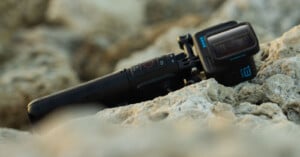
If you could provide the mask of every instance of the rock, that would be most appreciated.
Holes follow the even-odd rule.
[[[22,143],[22,141],[29,140],[33,138],[33,137],[30,133],[26,132],[18,131],[17,130],[1,128],[0,131],[0,145],[2,145],[8,143],[13,143],[11,142],[18,143]]]
[[[258,104],[258,105],[262,103],[262,102],[266,102],[266,96],[263,89],[261,85],[251,83],[247,82],[239,84],[235,88],[235,96],[238,101],[239,99],[239,102],[249,102],[254,104]]]
[[[76,31],[82,34],[86,34],[90,35],[99,34],[104,37],[110,42],[115,41],[121,37],[135,32],[139,30],[142,25],[143,19],[143,2],[135,0],[126,1],[126,2],[119,0],[110,1],[100,0],[91,0],[87,1],[83,0],[79,0],[75,3],[71,0],[52,0],[49,4],[49,8],[47,12],[47,20],[52,23],[56,23],[61,24],[66,27],[74,31]],[[129,10],[127,8],[135,8]]]
[[[200,117],[193,119],[184,119],[182,122],[177,119],[172,119],[147,124],[132,126],[123,126],[109,123],[100,119],[98,115],[79,119],[71,121],[62,125],[57,125],[52,129],[47,128],[39,133],[39,135],[32,135],[24,134],[15,140],[11,137],[7,138],[10,142],[0,146],[0,156],[8,155],[12,157],[21,155],[24,156],[83,156],[87,155],[91,157],[102,156],[112,157],[114,156],[135,157],[147,154],[147,156],[188,156],[192,157],[205,156],[215,157],[228,156],[238,156],[249,157],[254,155],[260,157],[271,157],[289,154],[300,155],[298,148],[299,127],[283,118],[284,117],[279,107],[275,104],[270,103],[259,106],[253,105],[252,111],[244,111],[244,116],[239,117],[235,116],[234,111],[231,105],[223,103],[217,103],[211,107],[212,111],[207,118]],[[264,114],[275,119],[264,118]],[[236,123],[238,127],[230,125],[230,123]],[[238,113],[243,113],[242,108]],[[196,105],[191,105],[192,108]],[[190,112],[191,116],[194,113]],[[224,124],[229,123],[229,125]]]
[[[112,68],[115,63],[122,55],[112,55],[108,50],[110,46],[108,42],[102,37],[97,37],[91,38],[83,36],[78,33],[64,28],[58,27],[43,26],[39,26],[32,29],[28,29],[17,32],[14,37],[14,41],[24,45],[47,45],[48,47],[52,47],[56,49],[60,49],[60,53],[64,53],[65,57],[69,60],[70,65],[75,71],[81,81],[87,81],[111,72]],[[4,53],[3,56],[4,59]]]
[[[9,129],[0,129],[0,156],[92,156],[191,156],[208,156],[212,157],[227,156],[256,156],[261,157],[288,156],[300,156],[299,148],[300,100],[300,26],[296,26],[276,40],[261,45],[261,51],[254,57],[258,68],[258,74],[255,78],[232,87],[225,87],[212,78],[188,86],[152,100],[115,108],[105,109],[94,115],[79,118],[74,120],[66,120],[56,115],[53,124],[46,123],[41,126],[34,127],[32,133],[22,132]],[[25,107],[30,100],[79,83],[77,75],[84,81],[101,75],[109,71],[119,58],[129,56],[132,51],[143,52],[147,55],[135,54],[127,61],[118,64],[117,69],[121,69],[166,53],[180,51],[176,42],[176,36],[191,32],[195,32],[207,25],[229,18],[247,20],[252,23],[260,36],[261,41],[270,39],[276,36],[299,20],[297,11],[291,12],[285,5],[297,6],[298,2],[290,0],[283,2],[267,2],[238,0],[226,1],[220,10],[212,16],[213,20],[201,24],[211,10],[206,5],[201,5],[201,18],[184,15],[185,7],[191,8],[190,12],[197,12],[197,7],[192,4],[203,4],[207,1],[188,0],[178,10],[174,9],[179,4],[176,0],[160,1],[147,1],[139,2],[132,0],[128,2],[116,1],[108,2],[92,0],[88,1],[52,0],[47,15],[47,20],[52,26],[40,26],[18,32],[9,46],[0,42],[0,126],[6,127],[25,128],[28,123]],[[147,24],[154,24],[167,17],[172,17],[176,19],[172,21],[149,27],[140,33],[131,24],[138,27],[143,27]],[[129,7],[142,7],[120,16],[121,11]],[[148,9],[156,5],[158,11],[151,14]],[[211,2],[213,6],[218,6],[221,2],[217,0]],[[78,10],[82,11],[82,16],[74,15]],[[110,4],[120,2],[114,9]],[[192,17],[189,19],[184,18],[177,20],[179,17]],[[176,15],[168,15],[176,10]],[[136,41],[135,46],[127,46]],[[130,16],[136,15],[132,18],[121,18]],[[148,44],[152,45],[143,50]],[[150,19],[143,19],[146,15]],[[90,24],[84,24],[89,20]],[[106,10],[107,6],[112,9]]]
[[[223,22],[231,20],[238,20],[242,22],[250,22],[259,38],[260,42],[264,42],[269,41],[280,35],[295,25],[299,24],[300,20],[298,16],[300,12],[290,10],[298,10],[296,9],[290,9],[290,6],[296,6],[299,2],[296,0],[289,0],[284,2],[279,0],[271,1],[264,1],[262,2],[258,0],[251,1],[243,0],[229,0],[224,2],[220,8],[210,17],[204,17],[205,22],[201,23],[197,26],[186,28],[172,28],[167,32],[160,37],[156,43],[159,43],[167,45],[166,43],[173,43],[172,46],[166,47],[169,49],[162,49],[165,47],[158,47],[155,43],[143,50],[139,50],[132,55],[132,57],[128,57],[128,62],[126,58],[118,64],[115,69],[121,69],[118,67],[126,67],[126,65],[132,65],[140,60],[137,58],[150,58],[151,51],[153,51],[152,57],[157,57],[158,54],[163,54],[168,53],[172,51],[180,51],[175,41],[176,36],[185,34],[190,33],[195,33],[208,27]],[[288,41],[293,39],[293,37],[298,35],[291,30],[289,34],[285,35]],[[164,36],[168,36],[173,29],[173,32],[178,31],[175,35],[170,38],[164,38]],[[294,32],[297,32],[296,28],[294,28]],[[273,42],[275,45],[273,46],[274,48],[277,43]],[[284,18],[284,21],[280,20]],[[197,2],[200,3],[205,1]],[[145,54],[143,57],[143,52]]]
[[[109,54],[120,55],[120,51],[122,56],[124,54],[126,54],[122,60],[118,60],[119,62],[116,66],[115,64],[117,70],[134,65],[143,61],[162,55],[166,53],[170,53],[172,49],[172,51],[178,51],[177,46],[176,40],[177,36],[183,33],[183,29],[178,28],[181,27],[187,28],[190,27],[194,27],[203,22],[203,18],[197,15],[187,15],[177,20],[156,25],[147,27],[145,30],[139,33],[117,43],[117,44],[108,50]],[[138,38],[138,41],[135,40]],[[135,41],[133,44],[132,41]]]
[[[30,29],[24,29],[17,32],[15,34],[13,38],[12,42],[17,42],[18,44],[27,45],[48,45],[49,47],[53,47],[58,49],[62,49],[66,54],[67,55],[71,55],[72,52],[76,50],[85,39],[78,33],[64,28],[59,27],[45,26],[37,26],[37,27]]]
[[[192,10],[180,13],[178,13],[178,17],[174,15],[175,20],[164,22],[165,16],[161,14],[163,18],[150,26],[143,21],[148,20],[152,15],[148,15],[149,11],[149,6],[158,3],[166,3],[174,5],[176,1],[152,2],[154,1],[137,2],[133,0],[123,5],[123,1],[106,2],[102,1],[79,1],[75,5],[73,1],[65,0],[62,1],[56,0],[51,1],[47,16],[50,23],[58,23],[66,28],[70,29],[77,32],[86,38],[80,48],[76,51],[73,59],[75,68],[78,72],[81,80],[86,81],[106,74],[112,71],[116,63],[120,58],[127,57],[132,53],[146,47],[155,41],[155,40],[161,33],[166,31],[171,26],[184,26],[182,27],[194,26],[203,21],[202,15],[186,15],[194,11]],[[121,13],[122,9],[126,9],[129,4],[134,8],[131,12]],[[118,8],[107,10],[108,5],[115,5],[110,3],[119,3]],[[190,0],[186,2],[191,6],[198,1]],[[200,13],[207,12],[208,9],[197,9]],[[81,16],[77,16],[74,12],[77,12],[78,10],[82,10]],[[217,1],[209,3],[213,6],[217,5]],[[194,9],[199,8],[203,5],[194,5]],[[187,10],[188,6],[182,5],[181,7]],[[68,7],[60,7],[62,6],[70,6]],[[127,17],[131,17],[129,21]]]
[[[2,62],[0,66],[0,71],[1,75],[0,80],[0,109],[1,115],[0,126],[4,127],[23,128],[28,125],[28,121],[26,107],[30,101],[36,98],[47,95],[55,91],[69,87],[78,83],[76,75],[70,66],[70,62],[63,50],[56,47],[52,47],[49,45],[38,44],[34,45],[14,42],[14,48],[9,49],[4,53],[11,54],[6,57],[6,62]]]
[[[176,39],[179,36],[187,33],[186,28],[176,27],[172,27],[174,28],[169,29],[166,33],[160,36],[152,45],[145,49],[140,51],[134,52],[133,54],[126,58],[119,61],[119,62],[116,66],[115,70],[119,70],[125,67],[126,68],[153,58],[162,56],[163,55],[168,53],[179,52],[180,50]]]
[[[259,105],[254,105],[250,103],[241,103],[240,105],[235,108],[235,114],[236,114],[242,117],[245,115],[250,114],[254,115],[259,116],[262,118],[269,119],[271,119],[275,121],[286,121],[287,119],[282,110],[277,104],[273,103],[264,103],[258,106]]]
[[[275,103],[283,105],[286,104],[291,103],[288,101],[292,101],[298,97],[295,94],[299,95],[297,94],[295,90],[297,86],[295,84],[294,80],[288,76],[280,74],[277,74],[272,76],[267,79],[263,86],[265,89],[266,95],[268,99]]]
[[[146,23],[149,24],[157,23],[163,21],[176,19],[188,14],[197,14],[203,17],[208,18],[214,10],[218,8],[218,7],[224,2],[220,0],[202,1],[204,0],[199,1],[195,0],[187,0],[183,2],[185,3],[180,3],[179,4],[177,0],[166,0],[162,1],[158,0],[148,0],[145,7],[145,11]]]
[[[267,41],[281,35],[283,32],[287,31],[295,25],[299,24],[300,20],[299,16],[300,12],[296,9],[300,2],[296,0],[290,0],[284,1],[278,0],[272,1],[266,1],[254,0],[250,1],[246,0],[227,0],[220,8],[211,18],[212,20],[208,21],[209,25],[212,25],[220,22],[235,19],[233,20],[238,20],[250,22],[253,25],[256,32],[261,41]]]
[[[116,70],[123,66],[127,65],[131,65],[137,61],[134,62],[135,58],[148,58],[150,51],[164,52],[161,54],[167,53],[171,51],[179,51],[178,47],[175,41],[177,35],[183,35],[189,33],[194,33],[204,29],[208,27],[225,21],[232,20],[238,20],[250,22],[253,26],[261,42],[269,41],[269,40],[273,39],[297,24],[300,22],[299,13],[296,11],[290,11],[293,10],[298,10],[296,9],[290,9],[290,6],[296,6],[299,2],[296,0],[289,0],[284,2],[279,0],[273,1],[272,2],[266,1],[262,2],[258,0],[251,1],[241,0],[230,0],[223,3],[221,7],[204,23],[200,23],[198,27],[191,27],[194,29],[183,29],[177,32],[176,36],[172,36],[172,38],[163,38],[169,35],[171,31],[166,32],[165,35],[160,36],[161,40],[159,42],[163,44],[168,43],[174,43],[173,46],[168,49],[161,49],[155,46],[155,43],[151,46],[143,50],[138,51],[133,55],[138,57],[129,57],[127,62],[125,58],[120,64],[116,66]],[[284,36],[289,36],[286,38],[291,38],[297,34],[291,33]],[[157,55],[158,53],[153,52],[152,57]],[[284,18],[284,22],[280,20]],[[145,53],[145,57],[141,54]],[[177,30],[180,28],[173,28]],[[270,18],[269,15],[273,15]]]
[[[185,0],[184,4],[180,4],[175,0],[168,0],[164,1],[152,0],[143,1],[131,0],[126,2],[126,3],[120,0],[116,0],[108,2],[103,0],[96,0],[86,1],[80,0],[75,3],[69,0],[51,0],[49,6],[47,13],[47,20],[52,23],[62,24],[67,27],[75,30],[79,32],[91,34],[96,33],[104,35],[109,39],[119,38],[129,33],[141,31],[140,26],[157,24],[164,21],[178,19],[186,15],[196,14],[204,17],[208,17],[214,9],[220,6],[223,1],[219,0],[208,1]],[[130,12],[128,9],[130,7]]]
[[[141,125],[147,123],[155,122],[165,120],[171,120],[184,118],[185,119],[205,119],[211,115],[211,111],[215,103],[219,102],[235,104],[235,100],[232,94],[233,89],[229,87],[225,87],[217,83],[213,78],[209,80],[203,81],[201,83],[192,85],[185,88],[179,91],[171,93],[164,97],[158,97],[152,101],[148,101],[124,107],[106,110],[99,112],[98,116],[106,121],[107,121],[119,124]]]
[[[234,107],[238,107],[244,103],[250,103],[265,106],[264,103],[273,103],[279,106],[284,114],[286,114],[289,119],[296,119],[295,122],[299,119],[298,113],[300,113],[299,103],[300,97],[299,93],[300,89],[299,82],[300,67],[299,53],[298,38],[300,38],[299,32],[299,25],[287,32],[281,37],[271,42],[261,45],[262,49],[255,57],[255,61],[258,67],[258,74],[256,78],[250,81],[241,83],[232,88],[220,86],[217,82],[213,83],[208,83],[209,89],[201,88],[207,92],[207,94],[204,98],[208,97],[207,101],[216,103],[218,102],[230,104]],[[127,61],[129,64],[137,64],[133,61],[138,61],[138,58],[147,58],[146,55],[150,58],[151,54],[155,54],[155,52],[159,55],[159,50],[164,49],[164,45],[167,47],[168,43],[166,39],[167,37],[174,38],[175,34],[185,30],[181,29],[177,29],[173,28],[167,33],[159,39],[157,43],[147,49],[144,54],[137,54],[132,57],[133,62],[129,59],[119,63],[119,67],[126,67]],[[146,121],[147,118],[138,117],[136,112],[134,112],[135,118],[127,117],[124,122],[122,118],[118,120],[114,119],[119,116],[114,117],[112,121],[117,121],[123,123],[128,123],[126,122],[135,123],[141,121]],[[113,114],[109,111],[105,111],[109,113],[108,114],[100,112],[103,117],[116,114],[118,115],[123,113],[121,107],[121,111],[114,109]],[[169,115],[164,117],[164,119],[169,119],[173,115],[165,110],[158,113],[158,115]],[[166,97],[168,97],[172,100],[177,100],[174,104],[179,105],[176,102],[183,102],[171,94]],[[146,102],[140,107],[145,107],[152,103],[162,105],[155,100],[152,102]],[[129,109],[130,112],[135,111],[143,111],[147,109]],[[197,113],[196,111],[195,115],[208,114],[207,112],[203,113]],[[178,97],[184,96],[183,91],[182,90]],[[190,91],[194,91],[194,89],[189,89]],[[167,99],[163,97],[158,99]],[[155,113],[146,113],[151,115]],[[159,43],[167,43],[165,44],[157,44]],[[167,48],[174,47],[175,46],[171,46]],[[204,82],[203,80],[200,84]]]
[[[266,63],[264,64],[271,64],[275,61],[282,58],[295,57],[293,56],[299,55],[300,51],[300,47],[296,44],[299,42],[299,36],[300,28],[298,25],[282,35],[282,37],[276,40],[262,45],[262,53],[259,53],[261,54],[257,56],[259,60],[256,62],[263,61]],[[262,68],[264,68],[267,66],[263,65],[262,64]]]
[[[105,109],[94,115],[69,121],[62,120],[42,128],[38,128],[39,135],[30,135],[31,142],[24,140],[5,145],[0,145],[0,155],[19,156],[22,151],[22,155],[35,156],[100,156],[139,156],[146,154],[150,156],[210,156],[215,157],[224,156],[258,156],[267,157],[295,155],[299,157],[298,140],[299,135],[300,110],[298,101],[299,97],[298,56],[295,42],[293,48],[289,51],[281,51],[279,57],[262,57],[262,54],[275,53],[277,49],[273,49],[267,44],[262,44],[262,51],[255,58],[261,64],[258,66],[259,72],[256,78],[250,81],[241,83],[233,87],[226,87],[220,84],[212,78],[188,86],[152,100],[115,108]],[[269,43],[271,45],[285,39],[286,35]],[[293,67],[288,70],[280,67],[288,64]],[[62,142],[57,143],[58,139]],[[10,136],[8,141],[12,140]]]
[[[10,156],[14,157],[19,156],[24,156],[28,155],[33,157],[37,157],[44,153],[43,157],[44,156],[48,156],[48,155],[43,148],[42,144],[37,137],[28,132],[19,131],[11,129],[0,128],[0,155],[3,156]]]
[[[48,0],[26,0],[22,1],[10,0],[2,0],[0,3],[0,14],[1,18],[0,23],[1,27],[0,28],[0,41],[4,41],[3,40],[7,41],[14,32],[16,30],[19,28],[22,28],[35,25],[43,22],[44,21],[45,11],[47,9],[48,5]]]
[[[88,1],[79,0],[75,3],[69,0],[54,0],[50,2],[47,17],[48,22],[70,29],[77,32],[87,38],[83,43],[74,56],[74,66],[80,77],[84,81],[90,80],[108,73],[112,71],[116,63],[123,57],[127,57],[134,52],[146,48],[150,44],[154,42],[159,35],[164,32],[172,26],[176,26],[189,27],[197,25],[203,21],[203,17],[207,17],[212,10],[220,5],[223,1],[215,0],[210,2],[190,0],[185,1],[185,5],[178,5],[176,1],[172,0],[164,1],[140,1],[132,0],[125,3],[117,0],[109,2],[96,0]],[[133,9],[124,13],[129,6]],[[118,3],[117,7],[110,8],[116,4],[114,3]],[[195,16],[191,14],[198,12]],[[80,16],[77,16],[80,9]],[[158,10],[154,11],[154,7]]]
[[[281,129],[277,132],[271,132],[267,127],[259,128],[264,130],[251,133],[248,131],[242,131],[238,129],[229,127],[215,128],[204,125],[197,121],[189,123],[164,123],[157,125],[148,125],[140,127],[122,127],[114,125],[109,125],[100,121],[94,117],[88,117],[48,132],[46,135],[42,134],[42,139],[45,146],[46,150],[51,150],[51,153],[67,156],[81,155],[98,156],[138,156],[146,154],[150,156],[189,156],[193,157],[200,156],[205,156],[218,157],[226,155],[231,156],[259,156],[270,157],[275,155],[287,153],[298,154],[297,147],[288,143],[292,141],[298,143],[296,131],[297,129],[289,134],[285,134],[285,130]],[[61,138],[65,139],[58,144],[56,140]],[[83,136],[84,134],[86,138],[79,138]],[[89,124],[85,123],[89,120]],[[269,127],[270,125],[265,125]]]
[[[243,83],[237,86],[238,97],[239,101],[246,101],[251,100],[250,102],[257,104],[270,101],[278,104],[282,109],[289,119],[294,121],[298,123],[299,116],[300,94],[299,95],[300,88],[299,83],[300,85],[300,57],[300,50],[298,45],[300,37],[299,33],[300,31],[299,26],[296,26],[289,31],[283,34],[282,37],[268,43],[262,44],[262,51],[255,56],[255,60],[258,66],[259,71],[258,72],[257,77],[253,80],[251,84]]]
[[[257,83],[262,84],[267,98],[271,101],[279,104],[290,120],[298,121],[300,110],[299,111],[300,99],[300,52],[299,41],[300,37],[299,33],[300,31],[300,27],[296,26],[289,31],[283,34],[283,36],[271,42],[262,45],[262,49],[263,51],[256,56],[257,63],[259,63],[259,71],[257,76],[254,81]]]

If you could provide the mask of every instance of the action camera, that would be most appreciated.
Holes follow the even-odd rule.
[[[253,55],[259,51],[259,45],[258,40],[253,29],[249,23],[238,23],[234,21],[229,22],[220,24],[216,26],[206,29],[195,34],[193,37],[195,48],[207,77],[212,77],[216,79],[219,83],[226,85],[234,85],[243,81],[251,79],[256,76],[256,67],[253,59]]]
[[[207,78],[213,77],[220,83],[224,85],[235,85],[241,82],[252,79],[256,74],[256,69],[253,58],[253,55],[259,51],[259,44],[256,36],[250,24],[248,23],[239,23],[232,21],[203,30],[197,33],[193,36],[189,34],[177,38],[179,46],[183,52],[176,54],[170,54],[158,57],[122,70],[81,84],[76,86],[32,101],[28,106],[28,115],[32,123],[36,123],[54,111],[68,106],[92,104],[100,104],[104,107],[107,108],[130,104],[152,99],[158,96],[162,96],[179,89],[187,85],[195,83]],[[206,75],[204,78],[202,74]]]

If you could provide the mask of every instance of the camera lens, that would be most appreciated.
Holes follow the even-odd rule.
[[[224,32],[213,35],[209,37],[208,36],[208,41],[211,47],[212,52],[215,54],[216,59],[223,59],[237,54],[241,52],[241,51],[253,46],[254,42],[255,43],[253,38],[251,34],[250,34],[248,30],[248,26],[244,25],[233,29],[228,30]]]

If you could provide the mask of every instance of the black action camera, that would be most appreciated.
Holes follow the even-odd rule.
[[[219,82],[225,85],[234,85],[243,81],[251,79],[256,76],[256,69],[253,58],[253,55],[259,51],[259,45],[258,40],[250,24],[248,23],[238,23],[234,21],[230,21],[204,30],[195,34],[193,38],[195,44],[195,48],[198,54],[207,77],[213,77]]]
[[[253,58],[253,55],[259,51],[259,44],[256,36],[250,24],[248,23],[238,23],[234,21],[230,21],[204,30],[195,34],[194,36],[188,35],[178,37],[178,42],[179,46],[184,52],[177,54],[170,54],[159,57],[134,66],[130,68],[104,76],[65,90],[32,101],[28,106],[28,114],[30,119],[33,123],[38,121],[53,111],[71,105],[93,103],[104,105],[104,107],[113,107],[135,103],[161,96],[190,84],[201,81],[204,78],[199,74],[204,73],[206,78],[214,77],[220,83],[227,85],[235,85],[243,81],[252,79],[256,74],[256,69]],[[194,53],[193,48],[196,50],[197,54]]]

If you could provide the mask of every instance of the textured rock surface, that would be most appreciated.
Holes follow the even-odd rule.
[[[261,51],[254,57],[259,71],[256,78],[250,81],[241,83],[233,87],[226,87],[211,79],[205,80],[153,100],[116,108],[102,110],[94,115],[67,122],[55,114],[56,122],[43,124],[31,133],[21,132],[8,129],[0,129],[0,156],[64,156],[112,156],[166,156],[191,157],[195,156],[212,157],[246,157],[250,156],[267,157],[300,156],[299,148],[300,98],[300,26],[296,26],[276,40],[261,45]],[[128,5],[135,1],[121,2],[116,8],[109,10],[104,9],[110,2],[92,0],[88,1],[79,0],[76,4],[69,0],[52,0],[47,15],[47,19],[53,26],[41,26],[22,31],[16,34],[10,46],[0,43],[0,126],[22,128],[27,122],[25,106],[32,99],[78,83],[75,68],[81,79],[90,79],[108,71],[117,60],[118,52],[123,51],[122,57],[128,55],[131,50],[137,50],[144,53],[148,56],[134,54],[130,63],[125,61],[119,64],[118,68],[123,68],[168,52],[179,50],[176,41],[176,36],[189,32],[195,32],[215,22],[219,22],[228,18],[239,19],[253,23],[261,39],[266,40],[278,35],[284,30],[299,22],[299,14],[297,9],[290,9],[296,7],[299,2],[290,0],[286,1],[257,1],[233,0],[225,2],[221,9],[215,13],[210,21],[202,24],[206,17],[199,18],[190,16],[177,20],[185,10],[183,5],[174,16],[175,21],[149,27],[140,33],[130,34],[132,28],[124,19],[118,20],[118,9],[122,8],[129,9]],[[142,12],[142,22],[138,19],[129,19],[136,22],[136,26],[152,23],[170,16],[165,7],[173,8],[178,1],[174,0],[164,1],[150,1],[137,2],[135,5],[158,4],[162,7],[157,9],[159,14],[151,14],[144,8],[132,11],[128,15]],[[130,35],[121,39],[116,39],[119,30],[127,30]],[[198,10],[189,6],[194,2],[201,5],[204,1],[187,0],[186,2],[193,12]],[[131,46],[133,39],[140,39],[135,46]],[[220,1],[212,1],[212,5],[218,5]],[[102,27],[97,27],[102,21],[106,21]],[[123,28],[114,32],[106,30],[112,30],[116,28]],[[211,9],[203,10],[203,16]],[[93,22],[88,24],[82,24],[88,20]],[[107,20],[98,16],[111,18]],[[79,9],[82,13],[76,14]],[[114,24],[119,25],[110,28]],[[33,14],[38,16],[43,14]]]
[[[151,0],[142,1],[132,0],[127,1],[115,0],[111,1],[99,0],[89,0],[91,1],[80,0],[75,3],[71,0],[52,0],[49,5],[49,9],[47,13],[47,21],[57,25],[75,31],[84,36],[84,41],[81,47],[75,51],[74,59],[74,66],[81,79],[85,81],[101,76],[112,71],[117,61],[121,58],[125,57],[138,50],[144,49],[154,42],[161,34],[173,26],[190,27],[198,25],[206,19],[215,8],[219,7],[222,1],[218,0],[214,0],[209,2],[203,1],[187,0],[182,4],[178,5],[176,0],[155,1]],[[127,8],[136,8],[129,10]]]
[[[145,5],[145,13],[146,23],[150,24],[160,22],[166,20],[173,20],[177,18],[179,18],[187,14],[197,14],[202,16],[203,17],[209,17],[211,13],[221,5],[224,1],[220,0],[212,0],[208,1],[202,0],[186,0],[182,3],[181,1],[179,4],[177,0],[166,0],[162,1],[158,0],[148,0],[146,4]]]
[[[20,1],[16,0],[2,0],[0,3],[0,14],[1,18],[0,23],[0,41],[5,40],[18,28],[27,27],[25,26],[30,26],[43,22],[46,8],[47,8],[48,4],[48,0],[24,0]]]
[[[107,1],[103,0],[77,0],[75,4],[72,0],[52,0],[49,5],[47,16],[48,21],[55,23],[60,23],[73,30],[85,34],[100,34],[110,41],[114,41],[122,35],[124,35],[138,31],[140,26],[142,26],[143,17],[143,2],[135,0],[124,1],[120,0]],[[127,9],[129,8],[135,8],[133,9]],[[119,5],[114,5],[117,3]]]
[[[297,8],[298,5],[300,5],[300,2],[296,0],[288,0],[284,1],[278,0],[270,1],[250,0],[252,1],[244,0],[227,0],[222,6],[211,18],[211,21],[209,21],[210,25],[223,21],[232,20],[232,19],[246,21],[250,22],[254,27],[259,37],[263,41],[267,41],[275,37],[280,36],[284,32],[285,32],[294,26],[300,23],[300,18],[299,16],[300,12]]]
[[[285,119],[279,107],[275,104],[269,103],[260,106],[244,104],[235,112],[242,115],[234,116],[232,105],[221,103],[217,103],[210,107],[211,111],[205,119],[197,114],[201,108],[196,108],[197,105],[184,106],[190,110],[182,110],[188,117],[181,117],[181,121],[166,120],[158,122],[161,118],[163,114],[157,114],[152,117],[156,123],[139,125],[134,127],[109,124],[95,116],[79,119],[53,129],[46,128],[37,135],[30,136],[26,134],[15,132],[9,132],[9,137],[6,136],[5,140],[0,140],[0,155],[3,156],[60,156],[91,156],[89,157],[104,156],[110,157],[119,156],[131,157],[146,156],[158,156],[165,157],[170,156],[187,157],[249,157],[254,155],[260,157],[275,157],[291,155],[296,156],[300,156],[298,147],[299,127]],[[9,131],[1,130],[0,137],[4,133]],[[238,124],[236,128],[232,125],[233,123]],[[29,141],[26,137],[31,137]]]
[[[299,79],[300,67],[299,52],[300,27],[298,26],[287,32],[280,38],[268,43],[262,45],[262,51],[255,56],[256,63],[259,69],[258,76],[253,81],[242,83],[234,87],[233,88],[234,92],[228,91],[233,98],[226,96],[233,102],[225,102],[234,105],[232,106],[237,106],[241,103],[246,102],[259,105],[265,102],[270,102],[278,104],[289,119],[298,122],[300,118],[299,117],[300,93],[299,95],[300,88]],[[146,56],[142,54],[135,54],[137,55],[132,57],[133,61],[127,60],[119,63],[119,67],[128,66],[131,64],[135,64],[135,58]],[[151,58],[151,55],[160,52],[161,47],[155,45],[147,50],[145,54]],[[173,29],[175,33],[168,33],[162,37],[166,37],[170,34],[175,34],[183,30],[178,29]],[[221,95],[216,95],[212,98],[221,98]],[[158,43],[164,43],[163,41]],[[224,102],[224,100],[219,101]]]
[[[129,67],[138,63],[163,55],[167,53],[178,52],[179,48],[176,40],[179,35],[182,35],[187,33],[188,32],[193,31],[193,29],[189,29],[175,26],[176,27],[171,27],[167,32],[160,36],[159,37],[152,45],[143,50],[142,50],[135,52],[127,58],[120,60],[116,66],[115,70],[117,70],[121,69],[125,67]]]
[[[12,129],[2,129],[4,128],[0,129],[0,145],[2,145],[6,143],[10,143],[14,142],[17,143],[22,141],[23,140],[29,140],[33,137],[30,133],[26,132],[17,131]]]
[[[173,31],[177,30],[178,32],[173,34],[183,35],[181,34],[194,33],[216,24],[230,20],[246,21],[251,23],[255,30],[255,31],[259,38],[261,43],[271,40],[279,36],[283,33],[287,31],[294,26],[300,24],[300,11],[296,8],[300,5],[300,1],[296,0],[289,0],[285,1],[279,0],[270,1],[250,0],[227,0],[226,2],[222,3],[221,7],[213,13],[211,17],[205,18],[206,22],[202,23],[197,27],[193,27],[189,29],[174,28]],[[120,64],[117,64],[116,69],[123,66],[128,65],[132,65],[137,62],[138,62],[139,58],[148,58],[148,56],[157,56],[158,52],[163,52],[159,54],[169,53],[174,50],[178,51],[178,47],[176,44],[176,35],[171,38],[164,38],[164,36],[169,36],[170,30],[161,36],[159,43],[163,44],[166,43],[173,43],[172,47],[168,49],[162,49],[158,47],[154,44],[146,49],[135,52],[132,56],[127,58],[129,60],[122,60]]]
[[[113,40],[129,33],[141,31],[140,27],[146,25],[159,23],[168,20],[173,20],[189,14],[197,14],[207,18],[223,1],[219,0],[206,1],[188,0],[179,5],[177,0],[167,0],[163,1],[155,0],[146,0],[142,1],[132,0],[128,0],[125,2],[121,0],[106,1],[104,0],[88,0],[90,1],[77,0],[75,4],[72,0],[52,0],[49,5],[49,9],[47,13],[47,18],[50,22],[63,24],[82,33],[99,33],[106,36],[107,39],[111,39]],[[80,16],[77,15],[79,11]],[[127,9],[129,8],[135,8],[133,9]]]
[[[19,128],[27,124],[28,124],[27,119],[26,105],[32,100],[38,97],[46,95],[58,90],[77,84],[78,82],[76,75],[70,66],[68,58],[62,49],[48,45],[38,44],[32,45],[29,43],[20,43],[16,42],[13,49],[4,49],[5,53],[1,57],[3,60],[0,65],[0,71],[1,75],[0,80],[0,111],[1,115],[0,126]]]

